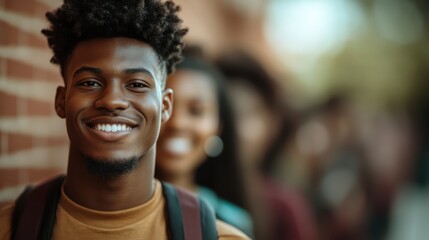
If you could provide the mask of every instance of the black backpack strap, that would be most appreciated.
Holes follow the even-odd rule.
[[[12,223],[11,240],[16,239],[16,234],[22,212],[27,199],[30,192],[33,190],[34,186],[28,185],[26,188],[17,199],[15,202],[15,206],[13,212],[12,219]]]
[[[217,234],[215,218],[213,213],[207,205],[206,203],[200,200],[190,193],[163,182],[162,184],[164,195],[166,199],[168,214],[168,225],[170,230],[171,238],[174,240],[213,240],[217,239]]]
[[[56,216],[56,211],[61,191],[61,186],[64,179],[63,175],[60,176],[34,187],[29,187],[21,194],[16,203],[12,219],[12,233],[11,235],[12,239],[20,240],[43,239],[49,240],[52,238],[53,228]]]
[[[206,240],[217,240],[218,238],[217,230],[216,225],[216,219],[215,215],[209,206],[208,203],[201,199],[199,199],[201,224],[203,230],[202,235],[203,233],[203,239]]]
[[[171,185],[167,183],[163,182],[162,184],[163,188],[163,193],[166,200],[168,216],[167,218],[168,220],[167,224],[169,228],[170,235],[170,239],[177,240],[184,240],[184,232],[183,228],[182,215],[179,201],[176,192],[175,188]]]
[[[197,198],[190,193],[181,189],[176,188],[176,192],[179,200],[180,207],[182,214],[183,223],[185,239],[187,240],[189,239],[202,240],[202,227],[200,217],[200,208],[199,203]]]

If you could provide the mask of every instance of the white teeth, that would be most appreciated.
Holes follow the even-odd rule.
[[[132,129],[131,127],[124,124],[96,124],[94,128],[97,130],[101,131],[110,132],[114,132],[127,131]]]
[[[112,132],[117,132],[118,130],[118,129],[117,125],[113,124],[115,125],[112,125]]]
[[[171,138],[166,141],[164,146],[165,150],[175,154],[185,154],[191,151],[192,147],[192,143],[191,142],[188,138],[178,137],[173,137],[175,138]]]

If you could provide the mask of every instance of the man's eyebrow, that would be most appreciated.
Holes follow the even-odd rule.
[[[73,73],[73,77],[74,76],[83,72],[88,72],[93,73],[98,75],[102,74],[102,70],[99,68],[84,66],[82,67],[81,67]]]
[[[99,68],[86,66],[82,66],[84,67],[81,67],[77,70],[74,72],[73,76],[74,76],[83,72],[89,72],[94,74],[101,75],[102,74],[102,70]],[[148,75],[153,79],[155,79],[153,74],[148,70],[145,68],[129,68],[122,71],[126,74],[130,74],[143,73]]]
[[[148,70],[144,68],[127,68],[129,69],[125,69],[123,72],[127,74],[131,74],[142,73],[149,75],[152,79],[155,79],[153,74]]]

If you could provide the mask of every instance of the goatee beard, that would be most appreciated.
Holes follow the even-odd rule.
[[[89,157],[85,157],[85,161],[88,168],[91,173],[103,179],[108,179],[128,174],[134,170],[139,164],[139,157],[132,157],[125,159],[97,159]]]

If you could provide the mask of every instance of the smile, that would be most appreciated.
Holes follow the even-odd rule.
[[[119,132],[128,131],[132,129],[133,127],[129,125],[125,124],[96,124],[91,127],[99,131],[108,132]]]
[[[134,126],[122,123],[114,123],[116,124],[110,123],[95,123],[93,124],[88,124],[89,129],[91,130],[90,132],[95,136],[103,141],[111,142],[114,141],[118,141],[123,139],[130,135],[132,131],[136,126]]]
[[[104,116],[98,116],[85,121],[90,133],[95,137],[103,141],[111,142],[114,141],[118,141],[123,140],[132,134],[134,129],[138,128],[139,124],[135,121],[129,118],[123,117],[115,117],[115,118]]]

